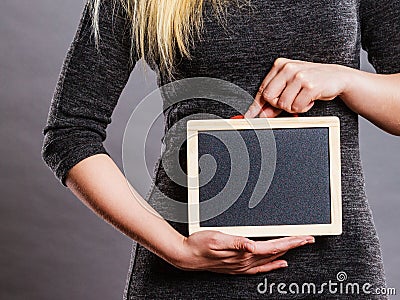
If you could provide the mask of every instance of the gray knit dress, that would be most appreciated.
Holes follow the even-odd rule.
[[[400,0],[322,0],[300,1],[278,0],[251,0],[250,5],[244,1],[227,1],[225,23],[219,22],[209,1],[205,1],[202,36],[191,48],[192,59],[177,57],[175,79],[198,77],[218,78],[235,84],[253,96],[276,58],[281,57],[315,62],[340,64],[359,69],[360,46],[368,51],[369,59],[379,73],[400,73]],[[316,243],[292,250],[284,255],[290,267],[259,275],[227,275],[208,272],[187,272],[176,269],[140,245],[134,248],[124,298],[133,299],[387,299],[376,293],[376,289],[386,287],[380,247],[364,188],[364,180],[359,151],[358,116],[347,107],[339,97],[331,101],[319,101],[303,116],[339,116],[341,124],[342,191],[343,207],[343,235],[316,237]],[[114,6],[112,0],[103,0],[100,11],[100,53],[95,50],[88,4],[84,8],[76,35],[67,53],[52,101],[47,123],[44,129],[43,159],[63,184],[68,170],[80,161],[92,155],[107,152],[103,145],[114,108],[135,64],[130,63],[129,56],[130,39],[127,18],[118,3]],[[166,155],[158,160],[155,167],[153,186],[146,199],[151,202],[161,204],[166,196],[183,202],[187,201],[187,189],[170,178],[165,171],[172,153],[179,153],[180,166],[185,169],[185,149],[176,145],[173,137],[164,140]],[[216,101],[204,99],[188,99],[164,109],[164,121],[166,133],[181,119],[199,113],[211,113],[219,117],[228,118],[239,112]],[[187,235],[187,224],[170,221],[180,233]],[[250,103],[249,99],[237,98],[238,103],[243,113]],[[169,82],[168,78],[159,73],[158,84],[163,85]],[[358,284],[360,290],[353,293],[347,283]],[[157,72],[157,62],[151,65]]]

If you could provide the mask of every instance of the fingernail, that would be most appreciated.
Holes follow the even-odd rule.
[[[287,262],[283,262],[279,265],[282,267],[287,267],[288,265],[288,263]]]
[[[313,237],[309,237],[305,240],[309,243],[314,243],[315,242],[315,238]]]
[[[246,243],[246,248],[250,250],[252,253],[254,250],[254,245],[251,243]]]

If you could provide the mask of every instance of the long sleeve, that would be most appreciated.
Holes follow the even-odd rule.
[[[112,113],[127,82],[137,59],[130,59],[130,46],[129,23],[124,11],[118,0],[102,0],[99,12],[99,26],[100,38],[99,49],[95,49],[95,41],[91,23],[91,15],[90,0],[88,0],[83,10],[77,31],[65,58],[50,106],[47,122],[43,130],[44,137],[42,151],[42,158],[64,186],[67,173],[77,163],[90,156],[101,153],[108,154],[103,145],[106,135],[106,129],[111,120]]]
[[[400,73],[400,0],[361,0],[360,10],[361,28],[361,40],[362,46],[368,53],[368,58],[370,62],[374,67],[378,73],[386,74],[395,73]]]

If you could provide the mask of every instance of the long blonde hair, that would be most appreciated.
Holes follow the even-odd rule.
[[[202,11],[205,0],[115,0],[120,2],[128,17],[131,24],[131,58],[134,54],[139,58],[143,58],[152,63],[157,62],[161,72],[172,76],[174,69],[174,57],[178,53],[185,57],[190,58],[189,48],[195,37],[199,37],[202,29],[203,21]],[[97,44],[99,40],[99,8],[101,0],[91,0],[92,19],[96,42]],[[218,16],[221,16],[221,11],[223,0],[211,0]]]

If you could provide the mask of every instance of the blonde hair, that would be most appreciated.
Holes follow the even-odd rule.
[[[203,23],[202,13],[205,0],[115,0],[120,2],[128,17],[131,24],[131,54],[144,59],[148,62],[153,63],[157,63],[161,72],[171,76],[174,71],[174,57],[178,53],[185,57],[190,58],[189,49],[196,37],[200,37]],[[96,44],[98,44],[99,38],[99,8],[101,0],[91,0],[92,20],[92,24],[95,34]],[[221,16],[222,0],[211,0],[219,18]]]

